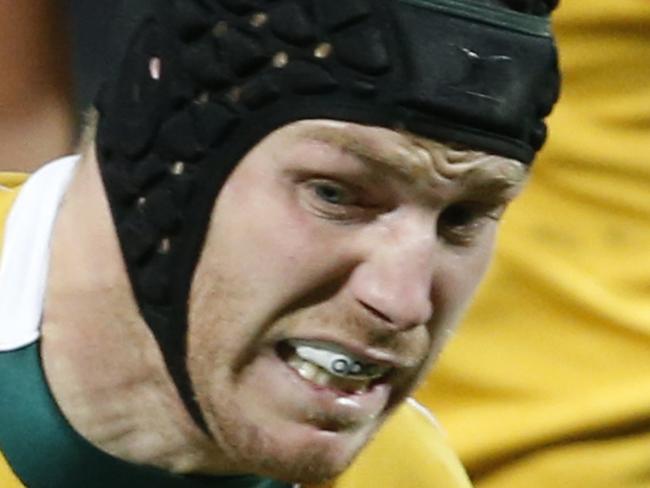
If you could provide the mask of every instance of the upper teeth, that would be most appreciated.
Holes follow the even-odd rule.
[[[332,346],[327,346],[319,344],[299,342],[292,342],[297,355],[304,360],[317,365],[333,375],[345,378],[355,378],[374,379],[382,376],[391,368],[376,364],[364,363],[357,357]]]

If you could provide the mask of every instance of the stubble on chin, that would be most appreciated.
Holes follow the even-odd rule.
[[[330,296],[328,301],[319,295],[308,307],[287,306],[282,312],[276,311],[276,320],[262,320],[255,316],[251,317],[251,306],[259,292],[256,286],[236,275],[232,276],[225,272],[228,266],[216,259],[200,271],[196,278],[191,298],[188,366],[197,397],[213,436],[217,451],[222,458],[215,465],[231,474],[256,474],[290,482],[319,483],[333,479],[347,468],[378,428],[380,424],[363,427],[365,433],[352,434],[342,453],[340,443],[291,443],[270,412],[270,422],[265,422],[259,410],[250,410],[238,387],[249,366],[256,361],[256,348],[262,335],[296,337],[322,330],[329,331],[332,336],[389,349],[403,356],[414,358],[420,357],[428,338],[421,330],[398,339],[386,330],[370,327],[367,319],[339,304]],[[412,385],[411,371],[396,396],[403,397]],[[261,326],[253,327],[259,321]]]
[[[223,457],[222,466],[227,466],[227,475],[252,474],[292,483],[320,484],[334,479],[347,469],[370,439],[358,440],[359,445],[345,456],[341,455],[340,448],[335,444],[324,445],[320,443],[293,445],[286,445],[286,441],[278,430],[243,417],[241,407],[236,403],[221,398],[210,404],[205,411],[209,427]]]
[[[241,306],[249,298],[235,291],[245,289],[231,282],[227,287],[223,278],[214,275],[213,281],[196,289],[194,307],[190,315],[191,333],[188,339],[188,366],[199,404],[203,412],[215,443],[216,451],[222,459],[215,460],[214,467],[224,474],[254,474],[295,483],[320,483],[335,478],[352,462],[353,455],[343,460],[340,452],[326,452],[320,444],[282,447],[284,436],[271,417],[267,424],[260,420],[259,409],[248,416],[249,410],[238,393],[238,386],[243,375],[247,374],[247,365],[256,359],[249,348],[237,349],[239,345],[255,342],[255,332],[247,331],[246,322]],[[227,329],[231,339],[238,335],[229,345],[223,344],[214,333],[216,328]],[[220,304],[217,311],[214,306],[215,302]]]

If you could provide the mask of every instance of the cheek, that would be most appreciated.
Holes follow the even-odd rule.
[[[477,288],[483,277],[490,261],[491,255],[491,246],[487,246],[471,256],[454,256],[449,258],[441,268],[433,292],[434,308],[437,312],[431,325],[432,342],[429,357],[429,366],[436,360],[460,323],[463,315],[470,304]]]
[[[462,312],[471,300],[483,278],[492,258],[494,243],[494,233],[490,232],[471,251],[456,254],[448,258],[442,267],[439,280],[440,298],[444,303],[450,304],[454,314]]]
[[[228,245],[232,251],[231,255],[240,256],[240,271],[252,278],[261,286],[275,288],[292,284],[301,284],[316,274],[318,269],[327,258],[327,248],[326,239],[319,238],[314,232],[310,221],[297,210],[288,208],[277,201],[250,210],[248,224],[245,228],[227,230],[223,237],[228,240]]]
[[[240,298],[255,306],[247,312],[255,315],[257,319],[263,319],[262,315],[276,314],[298,297],[319,288],[340,269],[344,251],[340,244],[346,232],[329,223],[315,218],[300,207],[291,194],[278,185],[266,186],[259,184],[254,194],[244,192],[233,186],[224,189],[213,216],[213,224],[209,232],[200,266],[204,280],[209,282],[211,275],[218,274],[224,282],[231,284],[231,293],[235,292],[234,288],[245,289],[245,296]]]

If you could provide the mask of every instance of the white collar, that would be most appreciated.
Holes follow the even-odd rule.
[[[0,261],[0,351],[14,350],[25,346],[37,340],[40,334],[40,323],[49,262],[51,233],[59,207],[80,157],[70,156],[52,162],[44,166],[27,180],[13,205],[5,225],[5,234]]]

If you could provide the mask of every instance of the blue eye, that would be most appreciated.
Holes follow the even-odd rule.
[[[370,196],[367,190],[350,182],[341,182],[331,178],[322,177],[308,180],[300,184],[300,201],[305,208],[318,217],[341,223],[355,223],[374,218],[381,209]]]
[[[325,182],[319,182],[314,184],[314,190],[319,199],[334,205],[342,205],[349,204],[350,196],[346,190],[340,186],[333,183]]]

